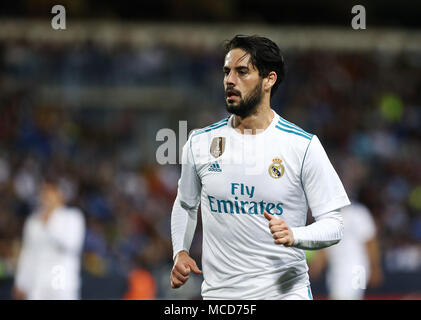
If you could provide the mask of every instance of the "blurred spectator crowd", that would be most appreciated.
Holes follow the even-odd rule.
[[[84,272],[96,277],[118,275],[128,280],[132,270],[145,269],[153,276],[156,286],[155,298],[174,298],[179,294],[169,289],[169,271],[172,266],[172,252],[170,236],[170,213],[176,194],[180,169],[178,165],[157,165],[154,152],[159,145],[155,140],[156,132],[164,126],[178,132],[178,121],[187,119],[189,130],[216,122],[224,116],[222,73],[223,55],[222,48],[175,46],[154,46],[136,49],[129,44],[108,47],[89,42],[75,45],[11,41],[0,44],[0,278],[13,278],[21,240],[23,221],[36,205],[39,182],[46,170],[54,170],[61,178],[61,184],[69,204],[81,208],[88,223],[82,264]],[[345,185],[350,197],[367,205],[375,219],[385,267],[389,272],[421,272],[421,52],[391,52],[371,50],[362,52],[284,49],[287,71],[286,78],[272,102],[273,108],[284,117],[318,136]],[[65,100],[47,102],[38,98],[39,89],[50,86],[69,88],[99,87],[112,91],[114,87],[135,86],[171,87],[192,93],[189,106],[175,105],[166,110],[121,105],[117,108],[105,105],[90,105],[81,100],[77,106],[68,107]],[[200,258],[200,222],[192,251],[195,258]],[[200,282],[193,280],[192,289],[183,298],[197,298]]]

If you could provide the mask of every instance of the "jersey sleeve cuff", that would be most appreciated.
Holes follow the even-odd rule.
[[[174,250],[173,259],[174,262],[175,258],[179,252],[184,251],[186,251],[189,255],[189,250],[185,248],[180,248],[182,249]]]

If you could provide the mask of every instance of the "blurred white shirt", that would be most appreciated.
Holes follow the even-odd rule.
[[[376,233],[376,229],[374,221],[368,209],[362,204],[353,202],[353,205],[340,209],[343,216],[344,232],[342,239],[337,245],[327,248],[328,261],[329,261],[327,273],[327,286],[330,298],[349,300],[363,298],[364,292],[370,276],[370,265],[366,247],[366,242],[375,237]]]
[[[39,213],[35,212],[27,218],[23,231],[23,243],[18,262],[15,280],[16,287],[24,291],[28,300],[52,300],[59,299],[72,300],[80,298],[80,275],[81,255],[85,234],[85,222],[82,212],[75,208],[61,207],[54,210],[46,225],[42,221]]]

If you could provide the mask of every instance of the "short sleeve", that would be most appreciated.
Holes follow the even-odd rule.
[[[192,148],[192,134],[183,147],[182,152],[182,165],[181,174],[180,178],[178,182],[178,196],[180,200],[182,206],[186,206],[189,208],[194,208],[198,205],[200,201],[201,187],[201,182],[196,170]]]
[[[335,210],[337,210],[350,204],[350,202],[340,179],[332,165],[326,153],[317,136],[315,134],[309,143],[303,159],[301,174],[301,180],[308,203],[313,215],[315,218],[320,215]]]

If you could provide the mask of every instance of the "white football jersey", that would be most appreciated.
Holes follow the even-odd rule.
[[[232,126],[233,115],[205,128],[193,131],[183,149],[183,162],[177,198],[184,208],[195,209],[201,204],[203,230],[202,265],[203,274],[202,295],[204,299],[277,299],[287,292],[309,286],[308,268],[306,263],[304,250],[275,244],[266,219],[263,214],[265,210],[276,217],[282,217],[290,228],[305,226],[309,206],[314,217],[345,206],[350,203],[340,180],[329,160],[317,136],[310,134],[279,116],[274,110],[274,117],[269,127],[256,134],[242,134]],[[173,233],[174,255],[181,250],[188,251],[191,243],[185,239],[174,239]]]
[[[15,284],[19,289],[25,291],[27,300],[72,300],[80,298],[80,270],[82,249],[85,236],[85,221],[82,213],[79,209],[64,206],[55,209],[47,223],[43,223],[38,212],[31,214],[25,222],[23,233],[23,243],[18,262],[15,278]]]
[[[370,277],[370,266],[369,257],[367,252],[366,243],[376,236],[376,228],[375,223],[368,208],[364,204],[354,202],[353,205],[347,207],[342,210],[344,225],[344,233],[341,242],[337,245],[326,249],[328,256],[329,265],[327,273],[327,287],[331,298],[336,299],[363,299],[364,291]]]

